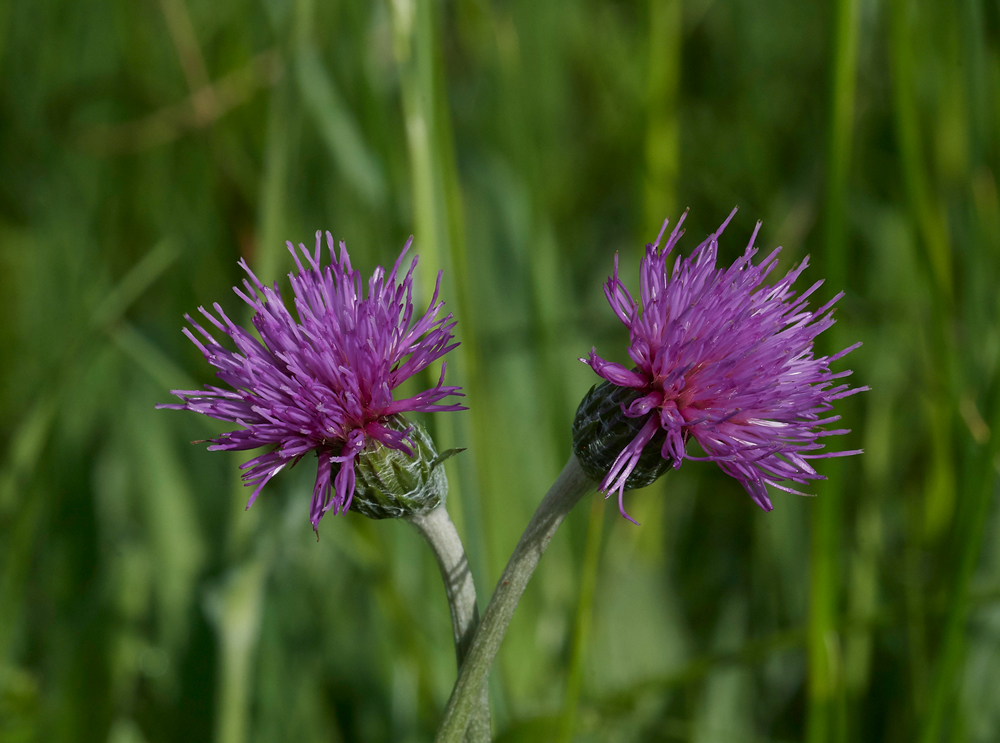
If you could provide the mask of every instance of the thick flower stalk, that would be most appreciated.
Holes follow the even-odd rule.
[[[735,213],[735,208],[723,224],[685,259],[678,256],[668,270],[667,260],[682,234],[683,215],[660,250],[667,222],[641,262],[641,286],[637,302],[619,279],[617,255],[614,272],[604,287],[611,307],[629,331],[631,368],[604,360],[593,349],[585,362],[606,381],[583,400],[574,427],[575,450],[585,469],[607,495],[617,492],[621,514],[627,518],[622,499],[625,489],[652,482],[669,464],[678,469],[684,460],[711,460],[740,482],[760,508],[772,510],[768,486],[798,494],[788,483],[801,484],[823,478],[809,462],[815,459],[856,454],[860,451],[823,452],[824,438],[849,431],[823,428],[840,418],[830,413],[834,401],[865,390],[834,382],[852,372],[831,372],[831,364],[859,346],[860,342],[830,356],[814,357],[814,338],[833,324],[832,308],[843,292],[812,312],[806,301],[823,283],[819,281],[797,297],[791,286],[808,265],[808,257],[772,286],[763,283],[776,266],[779,247],[755,265],[757,226],[743,255],[729,267],[716,268],[719,237]],[[703,454],[687,451],[692,438]],[[600,424],[610,411],[613,425]],[[617,432],[619,445],[607,449]]]
[[[183,402],[159,407],[193,411],[243,426],[212,440],[209,450],[245,450],[267,447],[267,451],[242,464],[244,484],[254,487],[247,509],[272,477],[310,452],[317,454],[318,466],[310,513],[314,530],[326,512],[345,513],[351,506],[356,484],[355,461],[364,451],[384,446],[412,456],[417,447],[410,428],[400,414],[412,411],[451,411],[465,409],[458,404],[439,404],[447,396],[460,395],[459,388],[444,386],[444,364],[437,385],[414,396],[396,400],[392,390],[458,345],[453,340],[453,315],[439,316],[444,303],[438,300],[441,274],[426,313],[415,319],[412,300],[415,257],[400,282],[399,271],[413,238],[407,242],[388,275],[380,266],[369,280],[366,297],[361,274],[353,269],[342,241],[338,260],[330,232],[325,234],[332,264],[321,268],[321,235],[317,231],[315,252],[299,246],[305,265],[291,242],[288,246],[299,272],[290,276],[296,320],[276,287],[264,286],[241,259],[240,264],[250,278],[233,291],[254,310],[252,322],[261,340],[231,321],[217,302],[214,315],[202,307],[198,309],[213,326],[231,339],[237,350],[229,351],[190,316],[185,316],[197,335],[186,327],[183,332],[200,350],[229,389],[213,386],[197,391],[172,390]]]

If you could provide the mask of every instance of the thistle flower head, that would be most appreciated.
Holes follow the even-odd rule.
[[[840,418],[830,414],[833,401],[866,390],[834,382],[851,371],[832,372],[829,365],[861,344],[856,344],[830,356],[814,357],[814,338],[834,323],[831,308],[843,293],[811,312],[806,301],[823,283],[819,281],[797,297],[791,286],[808,265],[808,257],[777,283],[765,286],[764,281],[775,268],[780,247],[755,265],[757,226],[744,253],[731,267],[716,268],[719,237],[736,212],[735,208],[720,228],[684,259],[678,256],[668,270],[667,259],[682,234],[683,215],[661,249],[666,222],[655,242],[648,245],[641,266],[641,286],[637,302],[619,279],[617,255],[614,272],[605,285],[605,294],[614,312],[629,330],[631,368],[599,358],[594,348],[584,361],[605,381],[583,400],[574,425],[574,448],[584,467],[607,495],[617,491],[621,514],[630,520],[621,502],[625,489],[653,481],[666,461],[678,469],[685,459],[715,461],[728,474],[738,479],[760,508],[772,510],[767,486],[801,494],[787,484],[822,479],[809,460],[861,453],[857,451],[823,452],[823,438],[849,431],[823,429]],[[613,393],[619,400],[610,419],[599,402]],[[691,438],[700,446],[703,456],[686,451]],[[648,448],[659,448],[659,458],[650,458]]]
[[[356,490],[355,460],[367,449],[373,451],[377,444],[414,456],[415,445],[407,425],[400,425],[400,414],[411,411],[449,411],[465,409],[458,404],[439,404],[445,397],[461,394],[458,387],[444,386],[444,364],[437,385],[406,399],[393,399],[393,389],[459,344],[452,342],[455,323],[451,314],[441,317],[440,274],[428,310],[415,318],[412,300],[415,257],[400,282],[400,268],[413,239],[407,242],[388,275],[380,266],[369,280],[366,297],[361,274],[353,269],[343,241],[337,258],[331,234],[325,233],[332,264],[321,268],[321,234],[317,232],[314,252],[299,245],[304,264],[292,243],[287,243],[299,273],[289,274],[297,320],[285,303],[278,288],[263,285],[242,259],[239,264],[249,276],[234,292],[254,310],[252,321],[260,339],[233,322],[216,302],[213,314],[202,307],[198,310],[218,331],[230,337],[237,350],[227,350],[191,316],[185,316],[193,329],[183,329],[229,389],[209,385],[202,391],[173,390],[182,402],[157,407],[190,410],[242,426],[211,441],[210,450],[247,450],[265,446],[268,450],[242,465],[244,484],[254,487],[247,509],[272,477],[310,452],[318,454],[318,470],[309,514],[314,530],[327,510],[342,513],[349,509]]]

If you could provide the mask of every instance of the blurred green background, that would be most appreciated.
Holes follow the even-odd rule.
[[[724,261],[739,255],[758,217],[763,248],[784,245],[781,270],[812,254],[802,286],[826,276],[817,304],[846,288],[823,352],[865,341],[844,363],[871,391],[838,405],[864,456],[824,462],[815,500],[775,492],[775,511],[766,514],[712,464],[692,462],[625,500],[638,529],[597,497],[580,505],[556,537],[518,611],[491,677],[495,729],[500,741],[1000,741],[1000,521],[993,505],[1000,420],[998,281],[1000,277],[1000,9],[982,0],[674,0],[622,1],[354,0],[0,0],[0,739],[7,741],[415,742],[431,739],[455,674],[448,613],[434,560],[407,524],[327,515],[316,541],[307,520],[314,466],[308,463],[276,479],[248,513],[236,457],[189,444],[225,429],[193,414],[153,410],[170,390],[211,382],[208,366],[180,332],[183,313],[217,301],[237,318],[247,310],[232,293],[241,254],[266,281],[292,269],[283,240],[311,243],[318,228],[345,240],[362,272],[393,260],[408,234],[416,233],[422,302],[438,268],[463,344],[449,363],[450,379],[465,386],[470,411],[431,418],[440,447],[469,447],[450,463],[450,509],[464,536],[484,604],[523,526],[568,455],[574,406],[596,378],[577,358],[591,349],[624,361],[626,336],[600,291],[616,250],[634,287],[642,245],[690,205],[685,255],[738,204],[741,210],[721,241]]]

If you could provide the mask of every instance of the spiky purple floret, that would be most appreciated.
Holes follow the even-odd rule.
[[[678,256],[669,272],[666,259],[682,235],[684,212],[661,251],[659,247],[667,222],[654,243],[648,245],[641,266],[640,302],[636,302],[619,279],[617,254],[613,274],[605,284],[605,293],[614,312],[629,329],[632,369],[599,358],[594,348],[585,362],[607,381],[642,393],[623,413],[632,418],[647,417],[643,428],[618,456],[599,486],[608,495],[617,491],[621,514],[630,520],[621,502],[625,484],[644,447],[662,430],[666,435],[660,454],[678,468],[685,459],[715,461],[728,474],[738,479],[760,508],[772,510],[766,486],[801,494],[784,483],[802,483],[823,478],[808,462],[812,459],[852,455],[861,451],[821,452],[823,438],[849,431],[822,429],[841,417],[829,414],[833,401],[869,389],[833,383],[852,372],[833,373],[829,365],[862,344],[857,343],[831,356],[813,357],[814,338],[834,323],[831,308],[843,292],[815,311],[807,310],[807,299],[823,282],[819,281],[796,298],[791,286],[808,265],[808,257],[773,286],[762,285],[777,263],[778,247],[756,266],[750,261],[757,252],[753,244],[761,225],[759,221],[743,255],[730,268],[715,268],[719,237],[736,212],[735,208],[723,224],[684,260]],[[691,437],[701,446],[705,456],[688,455],[685,446]]]
[[[286,466],[313,450],[318,454],[318,470],[309,514],[314,530],[327,510],[343,513],[350,507],[355,488],[354,459],[370,439],[412,455],[407,432],[388,425],[390,416],[412,411],[452,411],[465,409],[458,404],[438,404],[449,395],[461,396],[460,388],[443,386],[445,365],[436,386],[411,397],[394,401],[392,390],[458,345],[453,339],[453,315],[438,317],[444,303],[438,300],[441,273],[427,311],[415,320],[412,299],[415,257],[401,283],[396,282],[399,269],[413,239],[408,240],[388,276],[379,266],[369,281],[366,297],[360,272],[353,269],[343,241],[338,261],[330,232],[325,233],[332,263],[321,269],[321,233],[317,231],[315,252],[298,245],[309,266],[304,266],[293,244],[287,243],[299,273],[289,274],[298,321],[288,310],[277,287],[265,287],[242,259],[239,264],[249,276],[233,291],[256,311],[252,320],[261,340],[231,321],[217,302],[213,305],[217,317],[200,306],[199,312],[235,343],[236,352],[228,350],[190,316],[184,316],[201,339],[185,327],[183,331],[232,390],[211,386],[195,391],[171,390],[183,403],[156,406],[197,412],[244,427],[211,440],[210,450],[247,450],[268,446],[268,451],[241,465],[246,486],[255,486],[246,508],[250,507],[266,483]]]

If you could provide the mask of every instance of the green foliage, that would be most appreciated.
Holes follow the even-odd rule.
[[[2,741],[419,741],[431,738],[455,675],[448,611],[436,564],[408,524],[328,515],[315,541],[308,519],[312,461],[276,477],[249,512],[235,457],[187,444],[225,429],[192,415],[152,409],[174,389],[213,381],[197,350],[179,333],[183,313],[214,302],[237,314],[240,255],[268,282],[292,269],[283,240],[310,243],[317,228],[344,239],[363,272],[391,261],[415,232],[423,302],[439,268],[462,343],[448,376],[465,387],[470,411],[423,419],[439,449],[469,447],[448,463],[449,505],[466,542],[484,603],[529,516],[570,452],[572,412],[596,379],[577,359],[591,348],[624,362],[625,336],[599,289],[617,249],[627,279],[663,219],[690,205],[685,252],[740,205],[720,251],[732,260],[760,217],[762,246],[784,245],[782,269],[810,253],[817,259],[802,283],[829,276],[816,301],[846,289],[829,347],[866,342],[844,362],[872,392],[846,400],[839,410],[864,456],[819,465],[831,478],[812,500],[778,493],[766,514],[712,464],[691,462],[625,499],[636,528],[613,508],[579,507],[553,541],[514,619],[491,678],[496,733],[502,741],[993,741],[1000,737],[1000,549],[995,499],[1000,420],[1000,197],[1000,14],[983,0],[687,1],[458,0],[137,2],[0,1],[0,714]]]

